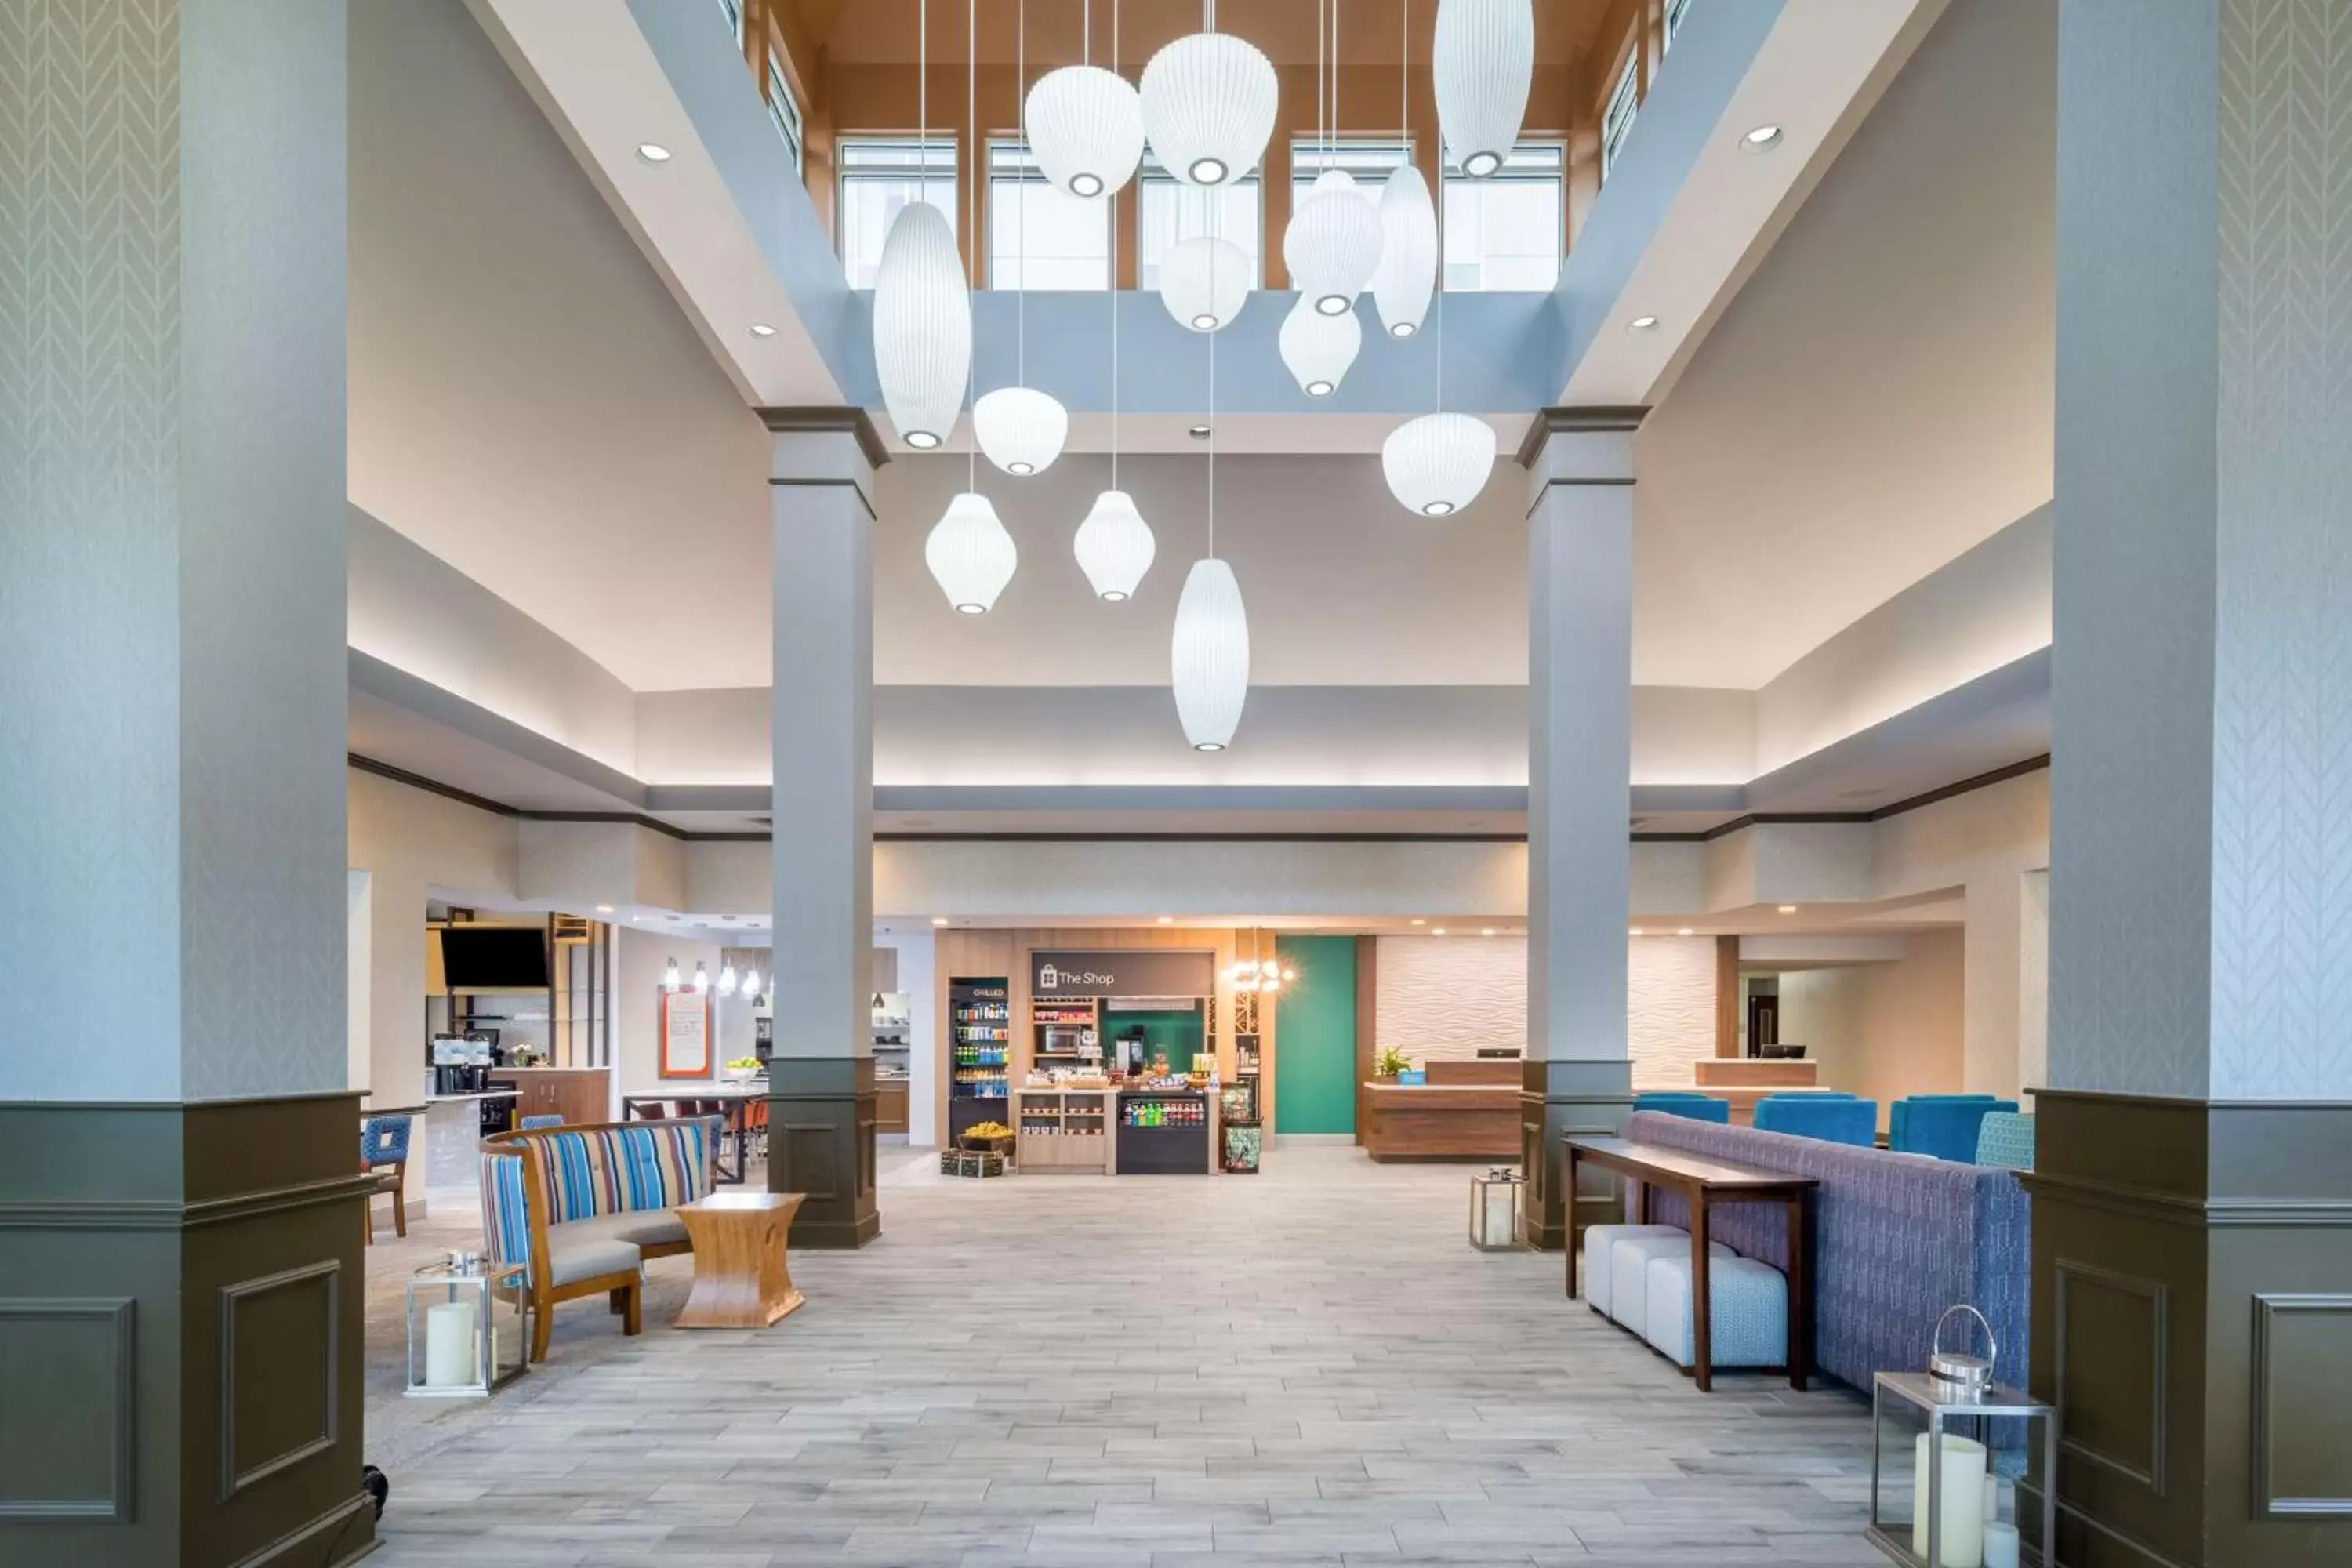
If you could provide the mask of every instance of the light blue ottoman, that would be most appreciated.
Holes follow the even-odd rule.
[[[1619,1324],[1637,1335],[1644,1333],[1648,1318],[1647,1268],[1654,1258],[1680,1257],[1687,1272],[1692,1240],[1688,1233],[1676,1229],[1664,1236],[1637,1236],[1615,1241],[1611,1248],[1609,1315]],[[1710,1255],[1720,1260],[1736,1256],[1721,1243],[1710,1243]]]
[[[1786,1280],[1780,1271],[1755,1259],[1734,1256],[1710,1259],[1711,1363],[1716,1368],[1782,1365],[1788,1355],[1788,1307]],[[1681,1367],[1693,1366],[1691,1260],[1685,1249],[1678,1255],[1657,1255],[1647,1260],[1645,1337],[1650,1344]]]
[[[1683,1237],[1687,1247],[1686,1233],[1675,1226],[1660,1225],[1605,1224],[1588,1226],[1583,1233],[1580,1282],[1584,1298],[1594,1311],[1609,1315],[1612,1296],[1611,1248],[1616,1241],[1643,1237]]]

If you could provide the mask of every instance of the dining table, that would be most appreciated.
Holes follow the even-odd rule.
[[[725,1184],[741,1184],[746,1179],[751,1130],[748,1112],[751,1102],[766,1100],[769,1090],[764,1079],[749,1082],[708,1086],[690,1093],[625,1094],[620,1098],[624,1121],[658,1120],[667,1118],[669,1106],[681,1101],[719,1102],[722,1108],[721,1144],[715,1165],[717,1182]],[[726,1157],[726,1144],[731,1140],[735,1153],[731,1166]],[[641,1117],[637,1114],[640,1108],[656,1108],[656,1116]]]

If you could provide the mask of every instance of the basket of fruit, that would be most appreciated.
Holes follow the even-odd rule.
[[[764,1076],[764,1066],[755,1055],[729,1060],[722,1065],[720,1075],[721,1080],[729,1082],[750,1082]]]
[[[986,1121],[973,1125],[963,1132],[960,1141],[961,1147],[968,1152],[1008,1156],[1013,1151],[1014,1134],[1010,1127],[993,1121]]]

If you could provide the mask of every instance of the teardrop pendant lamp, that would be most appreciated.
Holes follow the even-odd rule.
[[[1471,179],[1485,179],[1499,172],[1516,142],[1526,109],[1533,65],[1534,30],[1531,0],[1438,0],[1433,50],[1435,99],[1444,148],[1454,164]]]
[[[925,563],[953,608],[961,615],[985,615],[1014,574],[1018,560],[1017,546],[987,498],[969,489],[955,496],[926,540]]]
[[[1329,317],[1347,312],[1375,273],[1381,259],[1383,234],[1381,214],[1344,170],[1329,169],[1319,174],[1284,232],[1284,258],[1296,286],[1316,310]]]
[[[1074,554],[1097,596],[1108,603],[1130,599],[1156,557],[1156,539],[1130,495],[1116,488],[1101,492],[1073,539]]]
[[[1418,417],[1398,427],[1384,440],[1381,450],[1382,472],[1392,493],[1408,510],[1432,518],[1456,515],[1475,501],[1491,475],[1498,451],[1494,429],[1484,421],[1465,414],[1439,412]]]
[[[1043,76],[1030,91],[1025,110],[1031,147],[1045,177],[1067,195],[1093,199],[1117,192],[1136,174],[1143,150],[1145,134],[1141,103],[1135,88],[1112,71],[1090,65],[1062,67]]]
[[[1377,202],[1382,228],[1381,255],[1370,286],[1381,321],[1391,337],[1400,339],[1414,336],[1425,320],[1433,291],[1438,258],[1436,216],[1429,187],[1418,166],[1410,162],[1389,174]],[[1400,73],[1409,86],[1402,95],[1400,125],[1408,149],[1411,145],[1409,70]],[[1408,0],[1400,7],[1404,18],[1404,47],[1400,58],[1409,64],[1412,5]]]
[[[1246,304],[1250,291],[1250,258],[1238,246],[1222,238],[1203,236],[1181,240],[1164,252],[1159,270],[1159,289],[1163,305],[1180,324],[1199,332],[1214,332],[1231,322]]]
[[[1317,399],[1332,395],[1360,353],[1362,335],[1359,316],[1351,309],[1338,315],[1326,315],[1314,309],[1307,296],[1301,296],[1283,322],[1278,336],[1279,355],[1303,392]]]
[[[1279,94],[1277,76],[1265,55],[1247,41],[1214,30],[1214,0],[1204,0],[1204,31],[1175,39],[1157,52],[1146,65],[1140,82],[1140,106],[1150,146],[1170,174],[1183,184],[1205,187],[1224,185],[1246,175],[1262,159],[1274,127]]]
[[[1189,742],[1196,751],[1219,752],[1230,746],[1245,702],[1249,670],[1249,641],[1245,613],[1238,584],[1229,563],[1213,556],[1195,562],[1189,573],[1177,606],[1171,653],[1172,686],[1181,724]]]
[[[951,431],[970,382],[971,330],[969,293],[952,232],[943,213],[925,198],[904,206],[892,221],[877,268],[873,312],[873,341],[877,377],[887,412],[904,440],[917,450],[938,450]],[[919,47],[919,145],[927,146],[927,54]],[[928,1],[921,6],[919,45],[927,45]]]

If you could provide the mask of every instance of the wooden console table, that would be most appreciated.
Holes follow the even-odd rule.
[[[1728,1203],[1778,1203],[1786,1206],[1789,1244],[1787,1373],[1792,1389],[1805,1390],[1813,1336],[1813,1309],[1808,1283],[1810,1269],[1809,1206],[1816,1178],[1712,1159],[1681,1150],[1615,1138],[1569,1138],[1563,1142],[1564,1185],[1569,1217],[1566,1253],[1567,1294],[1577,1296],[1580,1239],[1574,1215],[1579,1165],[1588,1164],[1631,1177],[1641,1184],[1638,1221],[1651,1224],[1651,1193],[1660,1186],[1682,1194],[1689,1205],[1693,1268],[1692,1291],[1694,1382],[1701,1392],[1711,1391],[1711,1275],[1709,1268],[1709,1208]]]
[[[692,1240],[695,1277],[690,1294],[675,1324],[680,1328],[765,1328],[802,1306],[804,1299],[792,1284],[787,1265],[788,1231],[804,1195],[755,1191],[717,1193],[676,1208]]]

